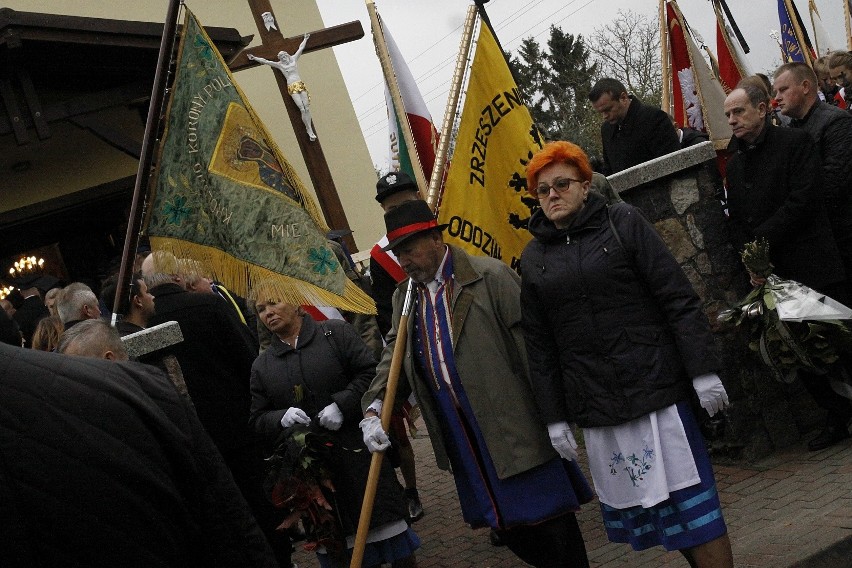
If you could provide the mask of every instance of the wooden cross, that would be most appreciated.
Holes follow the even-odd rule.
[[[320,143],[320,138],[314,141],[309,139],[298,108],[288,91],[286,78],[278,70],[273,71],[286,108],[294,129],[297,140],[327,224],[331,229],[346,230],[350,228]],[[232,72],[256,66],[260,64],[247,58],[249,54],[271,60],[277,60],[277,52],[284,51],[293,55],[303,40],[303,36],[284,38],[274,14],[269,0],[247,0],[253,14],[262,42],[260,46],[243,50],[231,62],[229,66]],[[311,32],[303,53],[319,50],[362,38],[365,32],[359,20],[344,24]],[[350,252],[358,252],[351,234],[343,238]],[[264,13],[271,14],[276,27],[268,29],[263,18]]]

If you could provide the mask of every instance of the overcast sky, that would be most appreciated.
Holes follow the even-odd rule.
[[[469,2],[463,0],[375,0],[377,10],[396,41],[440,130],[444,117],[446,100],[459,48],[461,30]],[[551,25],[556,25],[568,33],[589,37],[592,32],[613,20],[619,10],[629,10],[646,15],[656,23],[658,11],[658,0],[490,0],[486,8],[502,47],[515,53],[523,38],[535,36],[542,45],[546,43]],[[374,163],[383,169],[387,161],[387,121],[380,66],[374,50],[365,0],[316,0],[325,23],[330,26],[358,19],[362,21],[366,34],[361,40],[334,48]],[[754,72],[771,70],[781,63],[779,48],[768,32],[779,29],[777,0],[728,0],[728,4],[751,49],[747,57]],[[715,18],[709,0],[680,0],[678,4],[686,20],[715,51]],[[837,47],[845,49],[842,0],[816,0],[823,23]],[[807,0],[795,0],[802,18],[810,26]]]

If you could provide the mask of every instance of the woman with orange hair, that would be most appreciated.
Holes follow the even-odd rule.
[[[659,235],[636,208],[622,202],[608,207],[604,198],[588,191],[592,174],[586,154],[569,142],[551,142],[535,155],[527,166],[528,187],[542,206],[530,218],[529,228],[534,237],[522,254],[522,320],[534,394],[554,447],[566,459],[577,459],[577,448],[569,423],[583,427],[586,450],[608,537],[615,542],[629,542],[636,551],[657,545],[681,552],[693,567],[733,567],[731,550],[708,455],[688,399],[694,389],[702,406],[712,415],[727,405],[727,394],[715,371],[721,366],[711,347],[713,340],[699,297]]]

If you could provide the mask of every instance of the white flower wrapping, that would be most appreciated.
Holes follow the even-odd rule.
[[[852,309],[826,295],[821,293],[793,280],[784,280],[773,274],[767,278],[767,285],[775,300],[775,308],[780,321],[795,321],[800,322],[806,320],[816,321],[843,320],[852,318]]]
[[[719,312],[718,321],[737,326],[746,323],[750,333],[749,348],[757,353],[776,379],[785,383],[795,381],[799,369],[825,375],[831,386],[839,394],[852,400],[852,380],[845,364],[836,365],[841,357],[852,357],[852,331],[845,321],[852,318],[852,309],[828,296],[795,281],[783,279],[772,273],[773,265],[770,261],[768,240],[761,238],[745,245],[741,253],[743,263],[754,282],[766,278],[765,283],[756,287],[732,309]]]

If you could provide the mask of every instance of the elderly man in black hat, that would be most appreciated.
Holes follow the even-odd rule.
[[[588,566],[584,543],[574,514],[591,497],[591,492],[575,461],[564,460],[553,450],[533,400],[521,330],[520,287],[518,275],[502,262],[488,257],[475,257],[443,242],[441,229],[425,201],[407,201],[385,215],[389,243],[385,248],[393,251],[415,286],[414,306],[407,324],[408,337],[402,364],[399,396],[404,397],[413,390],[421,407],[439,467],[453,472],[465,522],[474,528],[489,526],[498,530],[504,542],[522,560],[534,566]],[[372,451],[383,451],[389,444],[379,419],[405,295],[405,282],[393,296],[393,326],[373,383],[362,400],[366,418],[361,423],[366,446]]]
[[[377,306],[377,321],[383,337],[390,330],[391,324],[392,306],[391,299],[397,285],[407,278],[398,261],[391,251],[386,250],[388,242],[386,235],[370,250],[370,272],[372,287],[372,296]],[[377,184],[377,193],[375,198],[386,214],[404,202],[423,199],[415,182],[405,172],[389,172],[380,178]]]
[[[387,236],[383,236],[370,252],[371,295],[377,306],[376,322],[383,337],[390,331],[393,308],[392,303],[392,296],[398,284],[408,278],[400,266],[397,258],[386,246],[388,242]],[[392,431],[396,438],[400,464],[399,468],[404,478],[410,518],[414,521],[419,520],[424,514],[416,482],[416,469],[413,449],[408,438],[405,426],[404,410],[400,408],[394,412],[391,425]],[[413,179],[404,172],[392,171],[379,178],[376,199],[386,213],[409,201],[422,200],[418,187]]]

